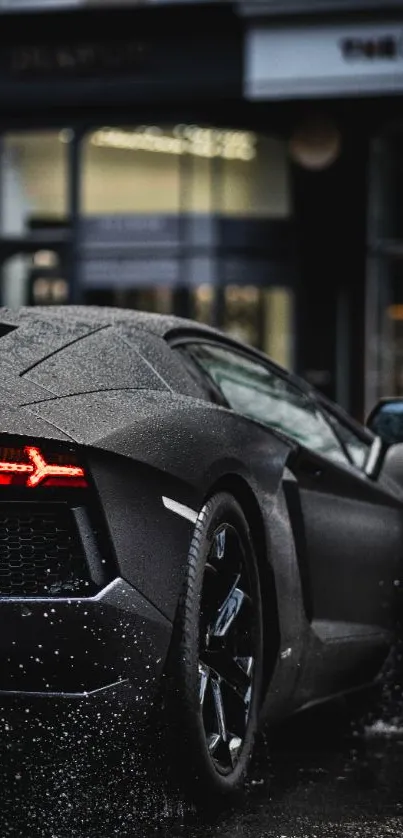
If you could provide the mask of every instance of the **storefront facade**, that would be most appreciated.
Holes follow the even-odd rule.
[[[219,326],[268,352],[279,362],[301,373],[360,418],[377,396],[403,390],[398,358],[402,355],[403,285],[400,292],[399,197],[399,109],[403,78],[401,71],[399,4],[390,2],[390,20],[384,23],[372,2],[310,0],[257,0],[236,4],[152,4],[154,8],[97,8],[97,4],[66,4],[58,11],[40,11],[26,0],[21,6],[36,8],[17,15],[8,11],[2,17],[0,81],[0,255],[2,303],[8,305],[77,302],[127,306],[181,314]]]
[[[295,113],[306,112],[290,140],[290,151],[300,164],[293,180],[294,201],[299,199],[300,211],[295,205],[297,227],[304,244],[300,252],[300,268],[303,275],[300,302],[305,309],[305,322],[311,322],[314,341],[300,341],[301,351],[320,358],[321,344],[315,341],[321,334],[325,347],[332,327],[326,312],[333,308],[333,344],[334,396],[362,418],[379,398],[395,394],[403,395],[403,332],[402,215],[399,196],[403,170],[401,105],[403,89],[403,3],[395,0],[379,3],[362,0],[291,0],[282,4],[257,0],[244,6],[246,17],[251,20],[246,43],[245,95],[254,101],[289,102]],[[318,325],[316,330],[311,316],[316,309]],[[306,248],[311,272],[304,263]]]

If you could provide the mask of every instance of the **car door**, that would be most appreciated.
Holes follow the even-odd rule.
[[[401,505],[394,496],[352,468],[333,462],[302,446],[290,466],[297,480],[304,537],[303,547],[309,580],[311,617],[316,620],[338,621],[385,627],[390,626],[395,593],[394,588],[399,579],[403,533]]]
[[[370,460],[374,438],[372,434],[349,418],[338,408],[319,396],[318,407],[342,443],[359,478],[354,505],[349,513],[348,502],[344,504],[343,526],[344,550],[346,556],[351,555],[349,577],[350,583],[347,589],[346,600],[351,614],[353,610],[352,594],[361,588],[362,593],[357,602],[361,615],[361,622],[378,625],[387,625],[390,614],[390,606],[396,602],[396,593],[400,585],[403,540],[402,535],[402,500],[386,481],[377,481],[366,475],[366,467]],[[313,571],[314,585],[320,590],[322,583],[322,572],[317,566]],[[329,550],[328,558],[331,573],[335,574],[336,559]],[[363,535],[358,539],[353,537],[357,530]],[[315,597],[320,596],[318,589]],[[354,543],[354,551],[350,546]]]
[[[347,444],[315,399],[284,372],[246,351],[214,341],[200,341],[186,344],[186,354],[215,383],[229,406],[238,412],[286,435],[299,445],[288,463],[294,479],[284,481],[295,533],[308,616],[314,620],[384,626],[388,624],[390,616],[388,607],[399,572],[400,548],[402,541],[402,508],[395,496],[369,479],[352,455]]]

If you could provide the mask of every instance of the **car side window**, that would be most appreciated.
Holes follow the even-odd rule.
[[[340,463],[349,464],[348,459],[339,440],[314,403],[293,384],[268,367],[242,354],[217,345],[198,343],[186,344],[186,352],[204,371],[219,389],[230,407],[247,417],[279,431],[297,442],[331,460]]]
[[[340,417],[327,410],[323,409],[324,416],[331,425],[347,451],[350,458],[354,465],[361,470],[363,470],[367,461],[371,447],[371,439],[365,439],[357,434],[351,427],[338,418]]]

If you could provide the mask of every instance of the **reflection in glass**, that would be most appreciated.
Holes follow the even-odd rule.
[[[335,434],[311,400],[290,382],[266,366],[232,350],[200,343],[187,345],[187,351],[208,374],[221,391],[229,405],[240,413],[265,425],[280,431],[310,449],[319,453],[333,461],[346,464],[347,458]]]

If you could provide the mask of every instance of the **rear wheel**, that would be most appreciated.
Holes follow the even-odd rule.
[[[219,795],[234,793],[243,780],[252,749],[258,721],[262,676],[263,643],[262,638],[262,609],[257,562],[248,525],[241,507],[230,494],[220,493],[209,500],[199,514],[190,548],[183,593],[180,601],[174,634],[172,680],[175,708],[178,751],[173,755],[183,783],[195,798],[203,791]]]

